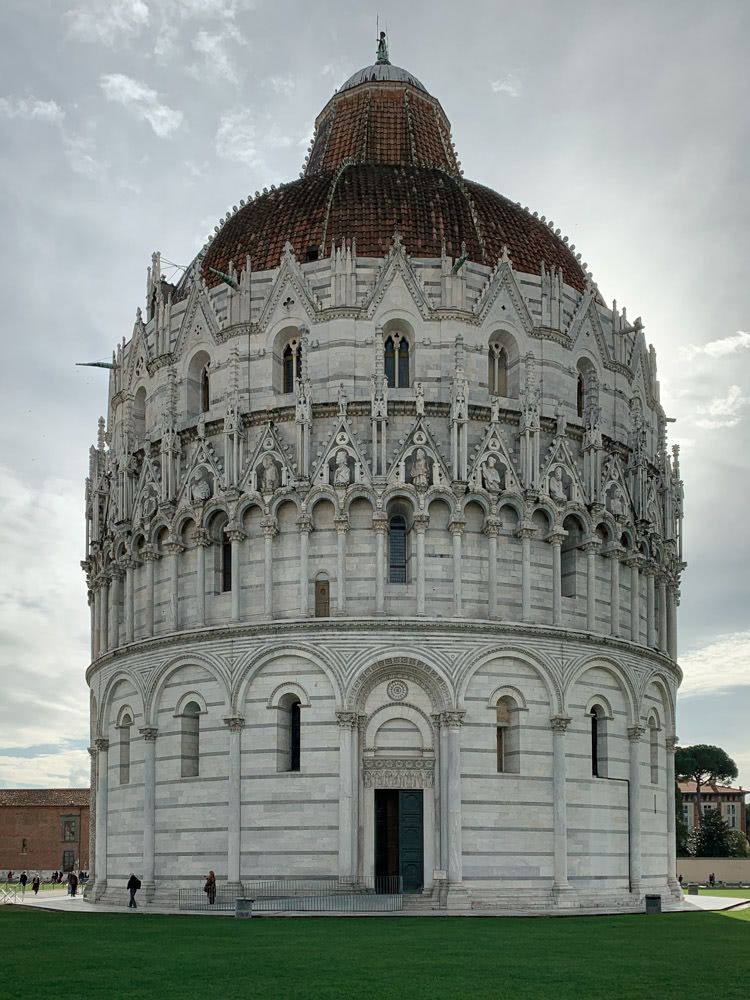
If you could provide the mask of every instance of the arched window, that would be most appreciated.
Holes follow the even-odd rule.
[[[225,593],[232,591],[232,541],[224,535],[221,545],[221,582],[222,592]]]
[[[602,706],[597,704],[590,709],[591,733],[591,759],[592,777],[607,777],[606,730],[606,715]]]
[[[201,384],[200,388],[201,392],[201,412],[206,413],[210,410],[210,387],[209,366],[207,365],[201,370]]]
[[[497,773],[520,773],[520,768],[519,724],[518,705],[511,696],[503,696],[496,702],[496,765]]]
[[[191,701],[184,707],[181,719],[181,777],[194,777],[199,775],[200,737],[200,707],[195,701]]]
[[[286,394],[295,392],[298,381],[301,379],[301,344],[296,338],[292,338],[285,346],[282,356],[282,391]]]
[[[590,427],[598,418],[598,409],[599,389],[597,373],[595,367],[587,357],[581,357],[577,364],[578,375],[576,385],[576,413],[579,418],[587,418],[587,423]]]
[[[655,718],[652,716],[649,721],[650,768],[650,775],[651,783],[658,784],[659,780],[659,758],[658,735],[658,726]]]
[[[389,388],[407,388],[410,384],[410,371],[409,342],[407,338],[398,332],[388,335],[384,343],[384,369]]]
[[[317,579],[315,583],[315,617],[330,617],[330,582],[326,579]]]
[[[490,395],[508,397],[508,358],[505,348],[496,341],[489,344],[488,357],[488,388]]]
[[[133,721],[129,714],[125,713],[118,726],[120,735],[119,746],[119,781],[121,785],[128,784],[130,780],[131,736],[131,728]]]
[[[404,516],[400,514],[392,515],[389,521],[389,583],[407,583],[407,547],[406,520]]]
[[[301,765],[301,703],[299,697],[292,693],[287,693],[280,699],[278,707],[277,745],[278,755],[277,771],[285,772],[300,771]]]
[[[145,437],[146,397],[146,389],[142,385],[137,391],[134,398],[132,411],[134,440],[137,443],[143,442]]]

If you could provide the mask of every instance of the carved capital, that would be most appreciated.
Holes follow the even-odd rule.
[[[567,531],[557,530],[551,532],[546,536],[545,541],[553,546],[561,546],[567,535]]]
[[[625,551],[622,545],[618,543],[614,543],[607,547],[607,548],[603,553],[606,557],[615,560],[621,560]]]
[[[588,554],[593,553],[595,554],[599,552],[601,548],[601,542],[598,540],[587,540],[581,547],[584,552]]]
[[[161,554],[157,549],[152,546],[144,546],[140,552],[141,559],[145,562],[156,562],[161,558]]]
[[[278,529],[275,520],[271,518],[265,519],[261,522],[264,538],[273,538],[278,533]]]
[[[241,528],[239,525],[233,524],[235,525],[227,525],[224,530],[225,536],[233,543],[240,543],[246,539],[247,535]]]
[[[92,759],[93,760],[96,758],[97,750],[98,749],[94,746],[90,746],[86,749],[88,753]]]
[[[155,742],[158,735],[158,727],[143,727],[138,729],[145,742]]]
[[[567,730],[572,720],[569,716],[558,714],[550,718],[550,724],[554,733],[560,733],[564,734]]]
[[[424,534],[429,524],[429,515],[423,513],[415,515],[413,523],[417,533]]]
[[[624,560],[624,564],[629,568],[636,568],[640,569],[643,565],[644,561],[642,557],[638,555],[633,555]]]
[[[165,548],[168,553],[173,555],[177,555],[181,553],[185,550],[185,546],[176,538],[173,537],[168,539],[165,545]]]
[[[337,532],[342,533],[346,533],[349,529],[350,525],[348,517],[345,515],[340,515],[335,517],[334,522]]]
[[[487,517],[483,525],[483,533],[488,537],[497,537],[501,527],[501,522],[499,518],[491,517]]]
[[[638,725],[635,726],[629,727],[628,726],[627,733],[629,741],[633,743],[638,743],[646,731],[645,727]]]
[[[94,740],[94,745],[97,751],[98,752],[107,752],[109,748],[110,742],[107,738],[100,737]]]
[[[207,530],[203,528],[198,528],[194,533],[193,539],[196,546],[206,548],[210,547],[213,543],[211,538]]]
[[[516,536],[521,539],[534,537],[536,533],[536,529],[534,525],[528,522],[522,522],[518,529],[517,528]]]
[[[672,736],[674,737],[669,737],[665,740],[667,753],[674,754],[680,739],[676,736]]]
[[[241,732],[245,725],[245,719],[241,716],[230,716],[224,718],[224,722],[231,732]]]
[[[450,521],[448,528],[452,535],[462,535],[466,525],[466,520],[463,518],[457,518]]]
[[[310,534],[313,530],[313,524],[311,518],[307,515],[302,515],[297,519],[296,524],[299,532],[301,533]]]
[[[462,725],[465,714],[465,711],[448,711],[442,713],[442,724],[447,728],[458,728]]]
[[[382,513],[375,513],[373,517],[372,525],[374,530],[379,533],[386,533],[388,530],[388,518]]]
[[[358,722],[358,717],[356,713],[343,711],[336,711],[336,719],[339,727],[343,729],[355,729]]]

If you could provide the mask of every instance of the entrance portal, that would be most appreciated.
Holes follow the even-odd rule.
[[[402,876],[404,893],[421,892],[424,884],[424,840],[423,817],[423,790],[401,789],[375,789],[375,877],[390,876]]]

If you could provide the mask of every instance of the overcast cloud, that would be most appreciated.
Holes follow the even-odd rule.
[[[376,10],[389,30],[392,60],[415,73],[446,109],[466,174],[551,218],[583,253],[605,297],[642,319],[657,350],[663,402],[672,418],[671,439],[682,444],[682,470],[686,486],[685,573],[680,614],[681,657],[686,676],[678,729],[682,742],[718,742],[741,763],[741,777],[750,782],[750,642],[747,510],[750,491],[750,292],[747,245],[750,228],[747,162],[750,134],[747,58],[750,6],[745,0],[598,3],[550,0],[521,4],[482,2],[462,8],[446,1],[302,4],[288,0],[48,0],[38,4],[6,0],[0,12],[0,270],[3,278],[3,411],[0,459],[0,599],[0,786],[86,784],[88,619],[83,573],[83,482],[97,418],[106,405],[106,374],[73,363],[107,357],[118,339],[130,335],[152,250],[186,265],[225,211],[248,193],[298,176],[313,120],[345,77],[374,59]]]

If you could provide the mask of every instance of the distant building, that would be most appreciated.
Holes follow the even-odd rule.
[[[719,809],[723,818],[731,828],[740,830],[747,837],[747,821],[745,805],[745,797],[749,793],[741,788],[713,784],[701,785],[700,796],[700,809],[703,814],[708,809]],[[683,797],[683,818],[690,832],[698,824],[699,820],[695,781],[679,781],[679,787]]]
[[[0,872],[4,876],[10,869],[17,873],[25,869],[31,871],[76,870],[89,868],[89,789],[0,789]]]

